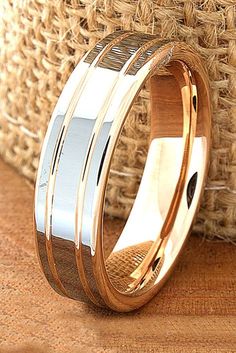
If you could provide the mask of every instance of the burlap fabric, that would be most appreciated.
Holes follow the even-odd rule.
[[[228,240],[236,239],[236,58],[235,1],[223,0],[161,0],[157,1],[145,0],[106,0],[56,1],[36,0],[21,1],[5,0],[0,3],[0,46],[1,50],[0,65],[0,154],[30,180],[34,180],[37,168],[40,148],[52,110],[65,82],[73,68],[83,54],[105,35],[117,29],[129,29],[151,33],[157,33],[163,38],[183,40],[192,45],[204,58],[211,80],[213,111],[213,140],[210,171],[203,202],[195,229],[211,236],[218,236]],[[148,122],[148,105],[147,94],[145,90],[131,113],[120,142],[112,166],[112,171],[108,189],[107,210],[109,214],[122,217],[126,217],[132,203],[140,178],[147,148]]]

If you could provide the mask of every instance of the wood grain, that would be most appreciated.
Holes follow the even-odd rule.
[[[0,352],[32,353],[65,352],[71,353],[90,352],[106,352],[110,353],[123,352],[167,352],[228,353],[236,351],[236,246],[224,243],[208,242],[197,236],[191,236],[180,262],[171,278],[159,294],[153,301],[140,310],[129,314],[116,314],[98,309],[60,297],[50,289],[41,272],[36,258],[32,228],[33,190],[9,167],[0,160],[0,281],[1,285],[0,298]],[[120,225],[118,220],[106,222],[106,231],[108,236],[116,233]]]

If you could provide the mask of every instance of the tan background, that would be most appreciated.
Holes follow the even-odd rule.
[[[0,66],[0,154],[28,179],[33,180],[37,169],[40,147],[52,110],[68,76],[85,51],[91,48],[100,38],[117,29],[122,29],[154,33],[158,33],[161,38],[183,40],[192,45],[204,59],[211,81],[213,112],[213,139],[210,170],[205,195],[195,228],[211,237],[218,236],[227,240],[236,239],[236,49],[235,0],[114,0],[110,1],[104,0],[56,1],[36,0],[20,1],[6,0],[0,2],[0,45],[1,49]],[[142,97],[134,108],[118,149],[113,165],[113,173],[109,183],[108,206],[107,210],[111,214],[125,218],[131,206],[137,189],[147,147],[148,116],[147,118],[148,102],[144,91]],[[119,176],[120,172],[125,173],[127,177]]]
[[[236,247],[226,243],[208,241],[196,236],[191,236],[178,265],[171,278],[157,296],[141,310],[128,314],[117,314],[87,306],[59,296],[49,287],[40,270],[35,253],[32,218],[33,191],[22,178],[0,160],[0,281],[1,285],[0,296],[0,353],[79,353],[83,352],[130,353],[236,353]],[[106,226],[107,235],[113,235],[119,228],[119,221],[111,221]]]

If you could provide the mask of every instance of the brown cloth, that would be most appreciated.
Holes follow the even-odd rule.
[[[127,314],[119,314],[96,308],[61,297],[52,290],[45,280],[38,264],[34,246],[32,209],[33,203],[33,191],[22,178],[0,160],[0,281],[1,285],[0,298],[0,353],[82,353],[98,352],[114,353],[119,352],[150,353],[154,352],[209,353],[236,353],[236,247],[226,243],[210,242],[200,237],[191,236],[179,263],[171,278],[155,298],[140,310]],[[106,232],[113,235],[119,228],[119,222],[111,221],[106,224]]]

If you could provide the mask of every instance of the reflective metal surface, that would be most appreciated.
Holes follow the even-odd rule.
[[[146,34],[123,32],[115,32],[98,43],[80,62],[69,79],[60,97],[49,125],[42,150],[36,186],[35,207],[35,225],[38,250],[43,270],[49,282],[59,293],[74,299],[86,301],[88,298],[97,305],[106,306],[118,311],[128,311],[138,308],[152,298],[167,278],[184,244],[199,204],[207,169],[210,144],[211,115],[209,94],[208,79],[201,61],[191,48],[182,43],[161,42],[154,36]],[[104,198],[111,159],[121,130],[130,109],[141,88],[149,80],[151,94],[151,128],[150,145],[143,176],[133,208],[118,241],[110,255],[105,260],[103,250],[103,216]],[[169,70],[169,75],[159,75],[159,69],[164,66]]]

